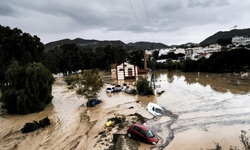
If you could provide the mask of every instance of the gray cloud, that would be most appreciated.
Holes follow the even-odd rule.
[[[3,16],[12,16],[16,13],[15,10],[10,6],[12,5],[10,5],[4,1],[0,3],[0,15]]]
[[[145,37],[145,40],[150,40],[148,34],[158,38],[154,38],[161,41],[154,42],[162,42],[166,44],[171,41],[174,44],[188,42],[198,42],[220,30],[227,30],[232,26],[237,24],[243,28],[249,28],[248,17],[250,13],[249,9],[250,5],[248,0],[242,0],[240,3],[236,0],[177,0],[173,1],[167,0],[156,0],[152,1],[146,0],[146,4],[141,1],[131,1],[134,10],[132,9],[129,0],[123,0],[116,1],[112,0],[97,0],[93,1],[81,0],[64,1],[56,0],[42,0],[38,1],[22,0],[3,0],[0,5],[0,19],[1,25],[9,26],[13,28],[17,27],[26,32],[38,35],[44,43],[49,42],[53,40],[57,40],[69,37],[77,38],[78,37],[84,38],[89,37],[96,39],[100,38],[126,40],[125,42],[135,42],[137,37]],[[146,15],[145,9],[148,10]],[[184,41],[187,39],[191,41]],[[146,9],[144,6],[148,6]],[[130,39],[134,41],[128,41]],[[135,18],[134,11],[136,15]]]

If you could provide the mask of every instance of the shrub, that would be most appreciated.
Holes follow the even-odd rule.
[[[132,89],[130,93],[131,94],[136,95],[136,93],[137,93],[135,89]]]
[[[139,94],[144,95],[153,95],[153,91],[151,85],[150,87],[149,81],[146,80],[148,79],[142,78],[141,78],[137,81],[136,86],[137,90]]]
[[[50,125],[50,119],[48,117],[44,118],[45,119],[39,121],[39,124],[37,121],[33,121],[33,123],[26,123],[22,129],[21,128],[22,133],[25,133],[32,132],[41,127],[43,128],[48,125]]]

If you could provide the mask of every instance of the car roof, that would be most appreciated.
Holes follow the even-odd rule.
[[[154,107],[162,109],[159,105],[155,104],[156,103],[149,102],[148,106],[149,105],[154,106]]]
[[[144,130],[149,130],[149,128],[143,125],[139,124],[135,124],[132,126],[136,126],[139,127]]]

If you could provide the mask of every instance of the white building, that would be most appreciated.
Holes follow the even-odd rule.
[[[174,52],[176,54],[182,53],[180,54],[185,54],[185,49],[181,48],[177,48]]]
[[[236,36],[232,38],[232,44],[236,46],[241,46],[239,45],[245,46],[246,45],[250,45],[250,37],[238,36]]]
[[[160,57],[162,55],[166,55],[170,52],[173,52],[177,49],[173,48],[167,48],[165,49],[161,49],[159,52],[158,56]]]
[[[121,64],[116,66],[116,65],[111,66],[111,72],[112,78],[115,78],[119,80],[121,79],[132,78],[136,78],[138,75],[138,66],[131,64],[127,62],[125,62]]]

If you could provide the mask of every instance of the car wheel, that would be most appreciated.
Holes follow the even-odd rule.
[[[130,139],[132,136],[133,135],[129,132],[128,131],[127,135]]]

